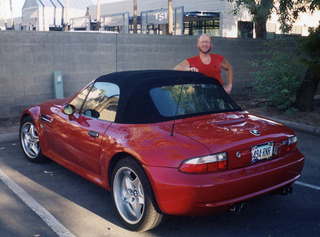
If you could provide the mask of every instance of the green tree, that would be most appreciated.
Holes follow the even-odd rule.
[[[250,13],[253,17],[253,20],[256,34],[256,38],[265,39],[266,37],[266,23],[269,18],[270,18],[274,5],[274,1],[272,0],[263,0],[259,1],[253,0],[229,0],[229,1],[234,3],[234,7],[233,11],[236,16],[239,12],[241,7],[244,7],[248,9]]]
[[[304,12],[309,10],[314,11],[319,5],[320,0],[228,0],[234,4],[233,12],[236,16],[239,12],[241,7],[247,8],[252,16],[255,28],[256,38],[261,39],[266,39],[266,25],[267,21],[270,17],[273,11],[279,16],[280,28],[284,34],[290,31],[292,27],[292,25],[299,15],[299,13]]]

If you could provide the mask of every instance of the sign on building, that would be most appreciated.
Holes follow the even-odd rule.
[[[160,9],[147,11],[142,11],[141,14],[142,33],[147,33],[148,31],[148,26],[153,25],[164,25],[168,24],[168,9],[162,9],[164,8]],[[174,29],[175,35],[179,35],[183,34],[183,23],[184,11],[184,7],[178,7],[174,9]]]

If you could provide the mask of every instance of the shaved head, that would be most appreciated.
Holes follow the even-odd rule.
[[[205,40],[209,40],[211,43],[211,37],[210,36],[206,34],[203,34],[199,36],[197,42],[199,43],[201,41]]]
[[[200,52],[204,54],[208,54],[211,51],[212,47],[212,41],[210,37],[206,34],[203,34],[199,36],[197,42],[197,46]]]

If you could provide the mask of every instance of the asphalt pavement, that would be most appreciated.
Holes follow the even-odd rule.
[[[130,232],[122,228],[117,218],[108,192],[53,162],[42,164],[34,164],[27,161],[24,157],[17,141],[0,143],[0,237],[20,237],[82,236],[86,237],[115,236],[226,236],[320,236],[320,161],[319,157],[320,151],[320,136],[316,136],[305,133],[298,132],[299,146],[306,158],[303,173],[299,184],[294,184],[294,192],[288,196],[274,195],[267,195],[249,201],[246,209],[239,213],[226,212],[218,215],[203,217],[166,217],[163,223],[155,229],[144,233],[138,233]]]

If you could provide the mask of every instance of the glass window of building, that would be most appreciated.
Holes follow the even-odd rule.
[[[220,13],[214,12],[201,12],[195,11],[197,12],[186,12],[184,18],[184,34],[189,35],[197,35],[206,34],[214,36],[221,36],[220,21]]]

